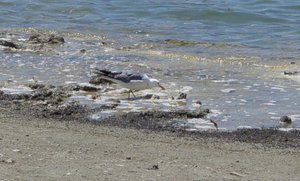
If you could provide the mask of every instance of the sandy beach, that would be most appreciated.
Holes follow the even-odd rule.
[[[136,181],[160,180],[164,181],[242,180],[300,181],[300,40],[300,1],[198,1],[194,0],[184,1],[82,1],[14,1],[6,0],[0,3],[0,181],[54,181],[61,180],[84,181],[113,180]]]
[[[0,126],[0,141],[1,145],[0,154],[0,180],[299,180],[300,154],[298,147],[286,149],[258,144],[238,142],[230,142],[220,138],[195,138],[187,136],[181,136],[168,132],[155,133],[151,131],[127,129],[107,126],[100,126],[88,124],[61,122],[54,120],[37,118],[13,114],[5,109],[1,109]]]

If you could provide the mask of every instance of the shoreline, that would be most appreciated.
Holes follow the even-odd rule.
[[[178,126],[178,122],[173,120],[196,119],[205,119],[210,110],[201,108],[197,110],[178,110],[166,111],[152,110],[137,112],[120,113],[116,107],[120,101],[115,100],[94,108],[81,104],[77,102],[69,101],[70,91],[79,90],[87,87],[78,87],[78,85],[60,87],[56,87],[51,85],[37,84],[30,84],[27,88],[33,88],[31,92],[23,93],[15,93],[11,94],[0,91],[0,113],[5,114],[10,114],[14,116],[20,115],[27,119],[37,119],[54,120],[58,122],[63,122],[68,125],[75,124],[84,124],[102,127],[107,127],[112,129],[119,128],[139,130],[147,131],[159,134],[171,134],[180,137],[185,137],[195,139],[211,139],[216,140],[220,139],[227,142],[238,142],[254,144],[261,144],[266,147],[289,148],[300,149],[300,132],[297,128],[286,132],[276,128],[246,129],[239,129],[231,131],[219,131],[217,123],[214,124],[216,128],[202,131],[201,130],[191,131],[182,126]],[[118,111],[106,117],[105,111],[116,110]],[[91,115],[96,115],[100,118],[93,119]]]

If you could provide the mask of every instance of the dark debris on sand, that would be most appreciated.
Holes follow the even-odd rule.
[[[30,84],[27,86],[34,90],[30,94],[26,93],[16,94],[6,94],[2,91],[0,91],[0,102],[2,107],[9,108],[16,113],[18,113],[30,116],[49,118],[61,119],[65,120],[66,119],[72,120],[70,119],[83,119],[83,118],[87,112],[87,108],[85,106],[81,105],[76,102],[65,102],[65,100],[71,96],[70,92],[76,87],[74,86],[58,86],[39,84]]]

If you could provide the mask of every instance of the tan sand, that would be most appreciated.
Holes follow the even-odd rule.
[[[289,149],[267,148],[261,145],[242,143],[227,143],[219,139],[195,139],[188,137],[179,137],[170,133],[155,133],[148,131],[134,130],[75,123],[70,124],[47,120],[22,118],[21,116],[11,115],[1,113],[0,118],[0,180],[109,180],[300,180],[300,149]]]

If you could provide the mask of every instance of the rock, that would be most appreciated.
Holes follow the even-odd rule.
[[[71,85],[72,89],[72,90],[76,91],[83,90],[81,91],[91,92],[95,92],[101,89],[94,86],[89,83],[81,83],[79,84],[74,84],[72,87]]]
[[[48,41],[48,43],[53,44],[63,44],[65,41],[63,37],[59,36],[51,35]]]
[[[46,44],[44,43],[53,44],[63,44],[65,41],[63,37],[54,35],[53,34],[49,36],[50,35],[38,34],[34,34],[29,37],[29,41],[33,42],[31,43],[42,44]]]
[[[160,96],[156,95],[154,95],[150,98],[153,99],[160,99]]]
[[[11,101],[16,100],[25,100],[30,98],[30,94],[23,93],[19,94],[5,94],[4,92],[0,91],[0,100],[7,100]]]
[[[182,92],[180,92],[178,96],[177,95],[176,99],[186,99],[187,98],[187,94]]]
[[[4,160],[0,160],[0,162],[10,164],[14,164],[16,161],[10,158],[5,160],[3,159]]]
[[[12,42],[4,40],[0,40],[0,45],[7,47],[18,49],[20,47],[18,45]]]
[[[151,99],[153,95],[154,94],[147,94],[142,98],[147,99]]]
[[[166,44],[174,46],[180,46],[178,47],[183,46],[194,46],[198,44],[199,43],[191,41],[187,41],[172,39],[166,39],[165,42]]]
[[[45,84],[40,84],[34,83],[32,84],[28,84],[28,88],[29,87],[32,89],[40,89],[45,88]]]
[[[80,53],[86,53],[86,49],[82,49],[81,48]]]
[[[192,101],[196,104],[202,105],[202,102],[199,100],[194,100],[196,101]]]
[[[154,165],[150,168],[147,169],[149,170],[158,170],[159,169],[158,165]]]
[[[96,87],[95,87],[91,85],[85,84],[79,84],[80,90],[86,91],[89,92],[95,92],[101,89]]]
[[[12,48],[8,47],[10,48],[4,48],[3,51],[5,53],[15,53],[16,51],[16,49]]]
[[[282,127],[286,128],[291,126],[292,124],[292,119],[289,117],[285,115],[286,116],[282,116],[279,121],[280,127]]]
[[[84,86],[80,88],[84,91],[91,92],[95,92],[99,90],[98,88],[90,86]]]
[[[16,152],[22,152],[18,149],[14,149],[11,151]]]
[[[160,96],[153,94],[147,94],[142,98],[145,99],[160,99]]]
[[[246,176],[242,174],[237,172],[231,172],[228,174],[233,175],[239,177],[244,177]]]
[[[300,74],[300,70],[295,70],[291,71],[284,71],[284,75],[293,75]]]

